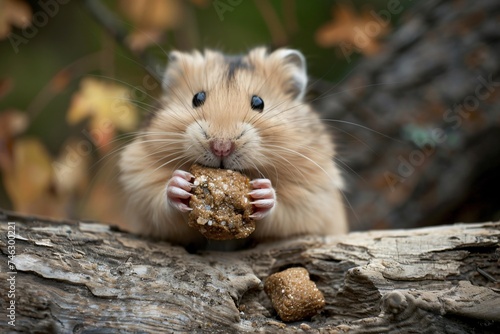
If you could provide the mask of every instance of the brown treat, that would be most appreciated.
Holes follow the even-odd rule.
[[[188,225],[199,230],[206,238],[218,240],[239,239],[248,237],[255,229],[255,222],[249,217],[252,213],[252,207],[248,193],[252,190],[249,179],[245,176],[238,172],[230,170],[209,168],[198,165],[193,165],[189,171],[196,177],[193,182],[195,186],[192,191],[193,195],[190,200],[189,205],[193,210],[189,213]]]
[[[319,291],[314,282],[310,280],[308,271],[304,268],[300,267],[290,268],[281,272],[270,275],[265,281],[264,290],[271,300],[273,306],[282,320],[288,322],[301,320],[312,316],[318,313],[325,305],[325,300],[323,294]]]

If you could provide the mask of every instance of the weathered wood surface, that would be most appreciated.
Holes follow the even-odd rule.
[[[0,217],[1,274],[0,283],[2,293],[1,332],[77,333],[182,332],[239,333],[267,332],[352,333],[500,333],[500,223],[465,224],[419,229],[351,233],[341,237],[310,237],[260,245],[255,248],[236,252],[209,252],[190,254],[185,249],[162,242],[148,241],[113,229],[106,225],[71,222],[55,222],[3,213]],[[326,298],[326,307],[320,315],[301,322],[284,323],[277,317],[262,289],[262,282],[268,275],[292,266],[304,266]],[[16,328],[7,325],[4,305],[8,305],[7,288],[7,221],[15,222],[15,274]]]

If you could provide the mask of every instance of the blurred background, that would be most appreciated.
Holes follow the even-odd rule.
[[[416,6],[410,1],[381,0],[363,1],[167,0],[57,1],[0,0],[0,208],[59,218],[91,219],[120,224],[123,205],[120,199],[115,162],[120,149],[131,137],[160,94],[158,79],[166,64],[166,54],[171,50],[214,48],[227,53],[242,53],[256,45],[296,47],[306,55],[311,82],[309,98],[328,123],[338,140],[340,164],[347,179],[346,204],[354,229],[411,227],[446,223],[500,219],[499,196],[493,185],[498,183],[498,109],[499,9],[495,1],[423,1]]]

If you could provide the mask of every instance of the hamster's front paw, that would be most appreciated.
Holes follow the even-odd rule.
[[[172,178],[168,182],[166,188],[166,194],[168,203],[172,206],[178,210],[182,212],[187,212],[192,210],[188,205],[189,200],[191,196],[190,192],[193,185],[190,181],[194,179],[193,175],[185,171],[179,170],[175,170],[172,175]]]
[[[272,210],[276,204],[276,194],[274,189],[269,179],[255,179],[250,182],[254,190],[253,190],[248,194],[253,200],[252,204],[254,205],[255,209],[254,213],[249,217],[259,220],[269,215]]]

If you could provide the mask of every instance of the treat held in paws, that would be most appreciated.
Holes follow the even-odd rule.
[[[189,214],[188,224],[192,227],[198,229],[206,238],[218,240],[239,239],[248,237],[255,229],[255,225],[254,220],[250,217],[253,211],[251,201],[249,194],[252,190],[249,179],[240,173],[232,170],[210,168],[197,165],[193,165],[189,172],[194,176],[192,195],[188,205],[192,208]]]
[[[325,306],[325,300],[323,294],[319,291],[314,282],[310,280],[308,271],[304,268],[300,267],[295,267],[271,275],[265,280],[264,290],[271,300],[273,306],[282,320],[286,322],[297,321],[308,318],[318,313]]]

